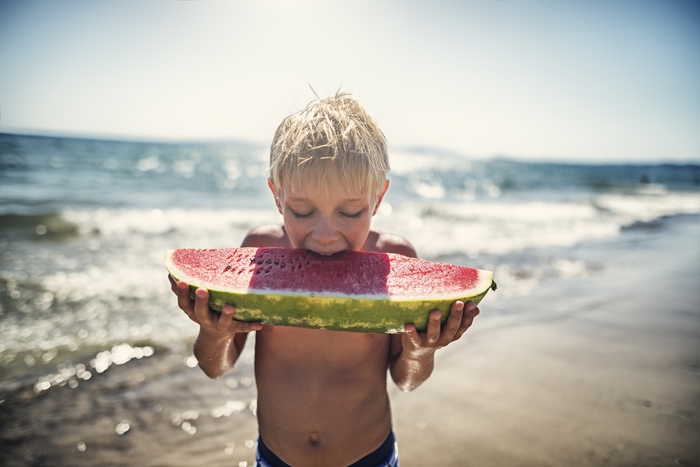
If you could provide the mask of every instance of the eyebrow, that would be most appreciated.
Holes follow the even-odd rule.
[[[313,201],[312,199],[300,197],[289,197],[288,199],[291,201]],[[352,202],[364,201],[364,199],[362,198],[350,198],[340,201],[345,203]]]

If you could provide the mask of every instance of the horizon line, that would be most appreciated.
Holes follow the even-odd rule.
[[[457,150],[421,144],[395,145],[393,151],[417,154],[426,153],[483,161],[503,161],[521,163],[545,164],[580,165],[605,165],[609,166],[622,165],[693,165],[700,166],[700,155],[695,159],[626,159],[622,158],[614,159],[585,159],[562,156],[517,156],[496,152],[487,156],[475,156]],[[123,143],[183,145],[188,144],[231,144],[262,148],[267,148],[269,144],[237,138],[201,138],[179,139],[163,137],[152,137],[129,135],[69,132],[46,130],[34,130],[11,128],[6,129],[0,128],[0,134],[31,137],[69,139]]]

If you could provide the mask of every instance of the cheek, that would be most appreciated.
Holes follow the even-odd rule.
[[[285,215],[283,216],[284,220],[284,224],[287,229],[288,230],[292,231],[296,231],[300,229],[300,223],[298,219],[294,218],[294,216],[290,214],[291,215]]]
[[[284,216],[284,225],[288,236],[293,244],[300,242],[307,235],[310,230],[308,226],[302,220],[296,219],[292,214],[288,214]]]
[[[344,229],[347,240],[352,243],[361,246],[364,242],[370,229],[370,223],[365,221],[361,222],[355,222],[348,226]]]

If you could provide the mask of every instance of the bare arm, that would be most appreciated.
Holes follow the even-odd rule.
[[[171,288],[178,298],[178,305],[192,321],[200,325],[200,330],[194,345],[194,354],[198,361],[199,365],[206,375],[212,378],[220,377],[230,371],[237,361],[244,347],[249,332],[262,329],[262,325],[258,322],[243,322],[233,319],[235,314],[235,307],[228,305],[224,306],[221,313],[212,312],[208,305],[209,294],[206,289],[201,288],[196,291],[194,301],[190,295],[189,285],[183,281],[177,283],[169,276]],[[287,246],[288,242],[282,226],[277,225],[259,227],[250,231],[244,240],[241,246],[252,247]]]
[[[200,366],[207,376],[214,378],[221,376],[229,372],[234,366],[244,347],[248,334],[246,333],[239,333],[234,336],[226,336],[222,337],[208,334],[206,330],[200,327],[200,332],[194,345],[194,354],[198,361]]]
[[[403,345],[403,339],[405,335],[392,335],[391,346],[390,372],[392,379],[401,390],[407,392],[416,388],[429,378],[433,371],[434,367],[434,352],[426,352],[422,354],[412,355],[405,351]]]
[[[447,322],[441,326],[440,321],[441,313],[436,310],[430,313],[428,327],[425,332],[418,332],[412,324],[406,325],[404,334],[393,335],[391,341],[389,370],[393,380],[402,391],[411,391],[419,386],[430,377],[434,368],[434,355],[437,350],[460,338],[471,325],[474,319],[479,313],[479,309],[471,302],[465,304],[461,301],[457,301],[452,304]],[[380,235],[377,244],[377,251],[397,253],[412,257],[417,256],[413,247],[406,241],[400,237]]]
[[[252,331],[259,331],[263,326],[259,323],[245,323],[232,319],[237,309],[230,305],[225,305],[220,314],[214,313],[209,309],[209,292],[204,289],[196,290],[194,304],[190,298],[187,283],[174,284],[174,291],[178,296],[178,303],[180,307],[192,320],[200,325],[199,334],[194,344],[194,355],[205,374],[211,378],[217,378],[231,371],[242,352],[248,337],[248,333]],[[241,246],[248,247],[289,247],[289,241],[282,225],[265,225],[253,229],[247,234]]]
[[[412,324],[406,325],[404,335],[392,335],[390,366],[390,373],[394,381],[401,390],[410,391],[416,388],[429,378],[434,368],[434,355],[437,350],[460,338],[471,325],[475,317],[479,315],[479,309],[470,301],[466,305],[461,301],[457,301],[452,304],[450,314],[446,323],[441,327],[440,322],[440,312],[436,310],[430,313],[427,330],[419,333]]]
[[[178,298],[178,305],[192,321],[200,325],[200,331],[194,345],[194,354],[198,361],[200,366],[207,376],[214,378],[221,376],[232,369],[244,347],[249,332],[261,329],[262,325],[257,322],[242,322],[234,320],[235,308],[230,305],[225,305],[220,314],[210,310],[208,303],[209,294],[206,289],[201,288],[196,291],[194,301],[190,296],[189,285],[183,281],[176,282],[169,276],[171,288]]]

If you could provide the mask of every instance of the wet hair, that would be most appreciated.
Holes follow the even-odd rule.
[[[276,190],[287,185],[293,190],[309,184],[327,189],[333,183],[343,183],[350,192],[373,196],[379,194],[386,180],[386,174],[390,170],[386,139],[374,120],[350,93],[338,92],[335,96],[312,101],[306,108],[290,115],[284,119],[277,129],[271,145],[269,176]]]

